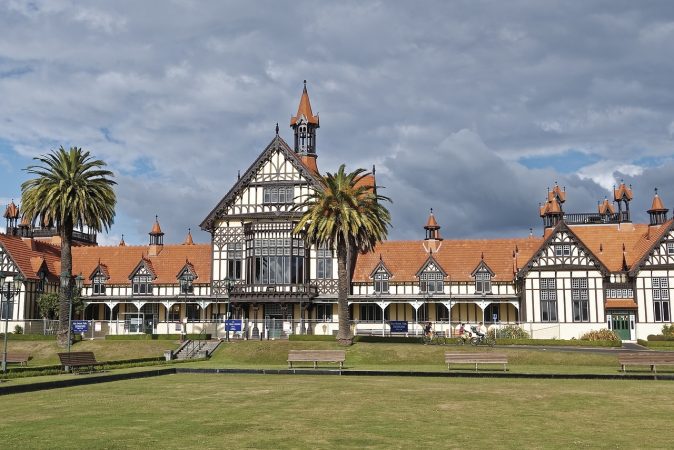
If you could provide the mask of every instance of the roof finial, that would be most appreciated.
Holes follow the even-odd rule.
[[[276,123],[275,132],[278,137],[279,134],[279,126],[277,121]]]
[[[305,78],[304,83],[304,89],[306,92],[306,84],[307,82]]]
[[[374,164],[373,163],[372,170],[372,175],[374,176],[376,173],[376,168]]]
[[[237,180],[240,180],[241,176],[240,171],[239,169],[237,172]]]
[[[656,197],[658,194],[658,188],[656,187],[654,189]]]
[[[484,254],[482,251],[481,255],[481,259],[484,260]]]

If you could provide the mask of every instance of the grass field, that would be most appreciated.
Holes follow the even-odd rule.
[[[0,423],[0,442],[3,448],[453,448],[671,448],[674,382],[612,381],[582,380],[458,379],[399,377],[282,376],[276,375],[201,375],[171,375],[154,378],[7,396],[2,398],[3,419]]]

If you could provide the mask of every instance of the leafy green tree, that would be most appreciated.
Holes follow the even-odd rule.
[[[37,301],[40,314],[43,318],[51,320],[59,319],[60,298],[58,293],[46,293],[39,296]],[[85,307],[83,298],[81,296],[78,290],[74,289],[73,294],[72,303],[73,313],[77,314],[83,311]]]
[[[93,158],[88,151],[73,147],[68,150],[61,148],[48,154],[34,158],[39,164],[29,166],[24,170],[37,177],[22,183],[22,207],[24,215],[33,221],[39,217],[44,222],[53,222],[57,227],[61,242],[61,283],[59,293],[59,328],[57,340],[61,347],[67,346],[69,301],[74,286],[72,270],[72,248],[73,230],[77,227],[86,226],[97,232],[108,230],[114,221],[116,198],[113,188],[116,182],[110,178],[115,176],[111,171],[104,169],[107,163]]]
[[[339,327],[337,339],[340,343],[347,345],[351,344],[352,338],[349,321],[348,299],[350,275],[347,268],[355,261],[356,252],[366,253],[373,250],[376,244],[386,239],[391,220],[389,210],[380,203],[391,199],[376,193],[376,187],[367,183],[374,178],[362,168],[347,174],[342,164],[336,173],[328,173],[324,176],[318,176],[321,186],[311,194],[300,204],[295,207],[299,210],[306,209],[295,228],[294,233],[306,232],[307,241],[317,246],[324,245],[336,249],[338,264],[338,305]]]

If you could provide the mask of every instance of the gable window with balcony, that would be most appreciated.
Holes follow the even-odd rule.
[[[654,309],[654,320],[657,322],[671,322],[670,309],[670,300],[668,284],[668,277],[654,277],[652,280],[652,294]]]
[[[297,284],[305,284],[305,257],[306,251],[303,239],[286,237],[251,239],[246,242],[246,247],[248,266],[248,280],[252,280],[254,284],[270,285]]]
[[[475,292],[478,294],[486,294],[491,293],[492,288],[491,285],[491,274],[486,268],[482,268],[475,273]]]
[[[589,303],[588,278],[571,278],[571,289],[573,312],[573,322],[589,322]]]
[[[263,204],[292,204],[294,200],[294,186],[267,186],[263,188]]]
[[[541,322],[558,322],[557,313],[557,302],[556,279],[552,278],[542,278],[540,281],[540,295],[541,317]]]
[[[374,288],[374,293],[389,293],[389,273],[383,269],[379,269],[373,276]]]

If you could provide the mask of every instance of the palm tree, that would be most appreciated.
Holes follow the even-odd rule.
[[[356,251],[364,253],[373,250],[374,246],[386,238],[391,219],[389,211],[379,202],[392,200],[376,193],[376,187],[368,184],[373,178],[369,172],[359,169],[347,174],[345,170],[345,165],[341,165],[335,174],[328,173],[324,176],[318,176],[321,186],[295,208],[306,210],[294,229],[294,233],[306,232],[308,242],[315,245],[324,245],[337,250],[338,270],[338,306],[339,326],[337,340],[344,345],[351,345],[352,339],[349,324],[348,297],[350,275],[347,271],[348,264],[353,262]]]
[[[43,222],[56,224],[61,242],[61,266],[59,298],[59,328],[57,340],[62,347],[67,345],[69,317],[69,299],[73,289],[72,256],[71,250],[74,228],[86,226],[99,233],[104,228],[107,232],[114,221],[116,197],[112,186],[117,183],[109,178],[114,176],[113,172],[101,168],[107,163],[93,158],[87,150],[83,152],[81,148],[72,147],[67,151],[62,146],[56,151],[34,158],[40,164],[28,166],[25,170],[29,173],[38,176],[21,184],[23,214],[33,222],[39,216]]]

